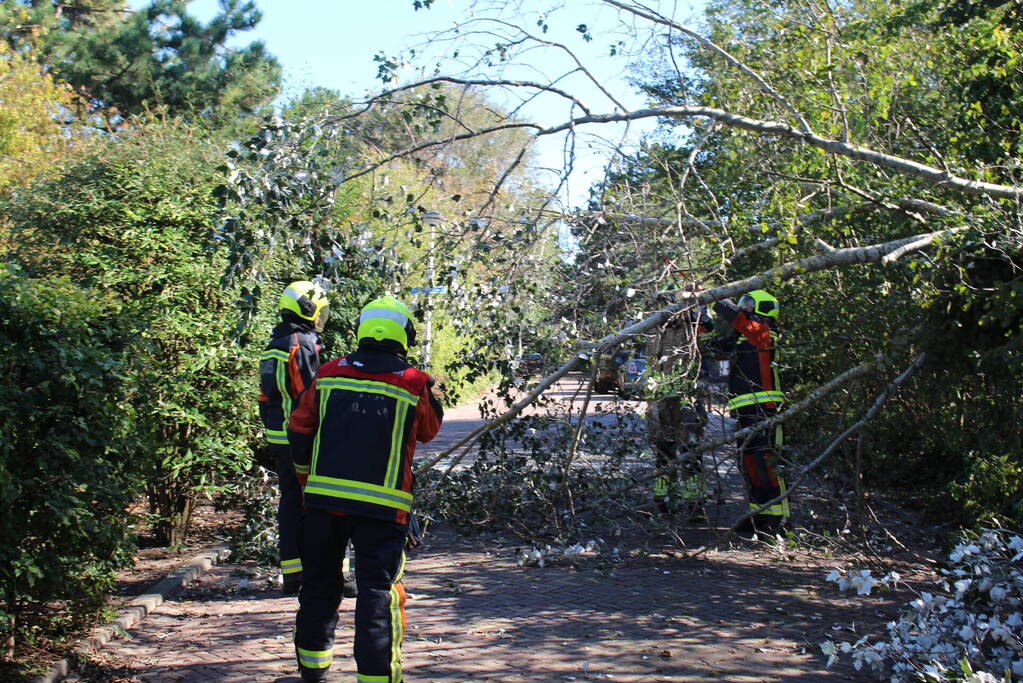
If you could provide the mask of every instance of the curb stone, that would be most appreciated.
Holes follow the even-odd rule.
[[[76,644],[69,655],[55,663],[49,672],[34,679],[32,683],[58,683],[73,672],[77,665],[80,657],[91,654],[117,637],[124,637],[128,629],[130,629],[183,587],[209,571],[216,564],[222,562],[229,556],[230,552],[228,545],[217,545],[197,555],[173,571],[155,585],[146,593],[136,598],[125,607],[121,609],[113,620],[95,629],[91,635]]]

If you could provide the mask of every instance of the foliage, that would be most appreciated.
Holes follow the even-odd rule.
[[[216,498],[217,510],[235,509],[241,513],[241,522],[229,529],[227,540],[231,550],[231,558],[236,561],[251,559],[263,565],[277,567],[279,563],[278,553],[277,499],[278,493],[275,474],[261,467],[256,467],[249,472],[241,474],[234,485]]]
[[[1005,528],[983,528],[977,534],[965,534],[949,555],[949,565],[941,571],[943,578],[932,592],[923,592],[906,607],[896,621],[888,623],[886,637],[872,643],[867,636],[854,643],[825,641],[821,646],[831,663],[842,653],[852,653],[854,667],[876,673],[880,679],[898,682],[910,680],[1006,682],[1023,677],[1023,577],[1023,539]],[[848,576],[835,571],[828,577],[843,589],[852,585],[862,595],[869,594],[874,585],[898,581],[898,575],[889,575],[877,583],[866,569]]]
[[[24,54],[13,52],[0,42],[0,193],[6,192],[11,185],[25,181],[51,164],[67,150],[69,137],[62,131],[59,121],[62,109],[70,107],[73,101],[72,93],[66,86],[57,82]]]
[[[852,452],[838,453],[837,471],[884,486],[945,488],[939,512],[945,517],[1017,514],[1014,486],[997,495],[999,474],[1018,465],[1015,446],[1019,434],[1002,426],[1016,423],[1021,382],[1018,359],[1020,307],[1014,290],[1021,240],[1016,209],[1008,203],[983,202],[853,160],[807,152],[805,147],[725,127],[699,124],[680,132],[676,119],[664,119],[659,134],[609,172],[590,206],[609,215],[606,223],[580,226],[582,272],[601,262],[615,264],[584,280],[600,298],[589,301],[627,319],[645,304],[642,294],[629,301],[623,293],[660,276],[652,252],[667,250],[692,279],[712,284],[760,271],[827,244],[838,249],[966,223],[971,227],[943,250],[878,269],[821,272],[769,288],[782,300],[782,384],[789,396],[797,396],[876,354],[895,360],[927,349],[928,365],[870,428],[869,448],[861,462]],[[672,53],[659,52],[646,59],[640,86],[658,104],[709,106],[811,129],[816,133],[919,162],[987,178],[1017,179],[1010,157],[1019,144],[1011,87],[992,77],[1019,59],[1018,25],[1012,3],[919,2],[893,7],[886,3],[767,3],[756,0],[720,0],[709,5],[704,34],[738,61],[755,69],[761,83],[741,75],[721,54],[677,32],[670,37]],[[814,457],[879,391],[885,380],[875,376],[820,403],[786,427],[790,458]],[[680,218],[649,228],[613,218],[616,213]],[[904,199],[927,199],[943,211],[918,213],[899,207]],[[721,256],[745,247],[751,255],[724,262]],[[683,57],[690,68],[675,67]]]
[[[637,484],[637,460],[650,459],[644,454],[643,435],[630,408],[623,403],[595,418],[588,419],[577,450],[571,449],[579,415],[573,415],[553,402],[547,412],[515,419],[485,434],[469,463],[448,470],[443,462],[416,484],[425,492],[417,502],[421,509],[463,531],[508,530],[533,543],[543,538],[555,543],[567,543],[599,529],[612,535],[634,511],[644,507],[647,487]],[[484,411],[491,415],[502,403],[488,399],[483,402]]]
[[[57,177],[14,195],[4,208],[10,219],[17,248],[12,256],[32,275],[60,274],[81,287],[101,288],[124,301],[118,321],[132,342],[124,371],[132,388],[120,404],[132,417],[134,438],[129,457],[144,465],[146,486],[162,532],[172,544],[184,542],[195,494],[228,484],[247,466],[256,432],[252,417],[252,388],[257,382],[250,352],[230,342],[238,294],[218,284],[224,262],[210,255],[207,246],[216,206],[210,192],[217,181],[218,145],[207,133],[174,123],[156,121],[125,136],[102,141],[96,149],[85,151]]]
[[[189,115],[221,126],[238,115],[259,112],[276,94],[280,78],[280,66],[258,41],[242,48],[226,49],[226,42],[236,33],[254,28],[262,17],[251,0],[224,0],[220,13],[205,25],[187,12],[185,0],[154,0],[134,11],[125,0],[86,0],[69,5],[62,2],[32,2],[21,0],[0,7],[0,35],[18,52],[30,40],[40,39],[39,59],[57,77],[72,86],[88,104],[87,113],[97,115],[109,128],[124,125],[130,117],[161,108],[171,115]]]
[[[66,278],[52,276],[32,277],[12,264],[3,264],[0,273],[0,362],[6,370],[0,392],[0,496],[6,509],[0,520],[0,634],[37,644],[81,626],[80,619],[102,605],[116,569],[131,561],[127,508],[140,489],[142,464],[133,449],[131,413],[122,407],[130,385],[127,373],[131,336],[121,322],[126,302],[113,292],[80,287]]]

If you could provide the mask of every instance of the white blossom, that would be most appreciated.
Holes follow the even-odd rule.
[[[843,642],[837,647],[829,640],[829,665],[842,655],[850,655],[855,669],[872,672],[882,678],[901,683],[917,680],[999,682],[999,678],[990,672],[1012,672],[1014,679],[1023,677],[1023,640],[1020,636],[1023,620],[1023,568],[1017,564],[1023,553],[1023,538],[1000,529],[985,530],[977,539],[958,544],[949,556],[950,566],[940,572],[940,576],[955,577],[952,582],[939,578],[933,592],[923,592],[905,608],[898,618],[886,625],[886,637],[871,644],[865,637],[853,644]],[[895,586],[900,577],[893,572],[876,579],[868,569],[834,570],[828,573],[827,580],[838,585],[841,591],[852,587],[861,595],[869,594],[874,586]],[[963,665],[974,673],[963,676]]]

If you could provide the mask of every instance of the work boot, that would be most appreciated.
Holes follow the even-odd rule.
[[[664,496],[655,496],[654,501],[657,511],[660,515],[665,516],[670,515],[671,511],[668,498]]]
[[[346,598],[356,598],[358,595],[357,585],[355,581],[354,572],[349,574],[347,573],[343,575],[343,580],[342,595]]]

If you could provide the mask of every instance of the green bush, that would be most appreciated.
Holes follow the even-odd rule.
[[[0,495],[5,511],[0,517],[0,613],[4,617],[0,631],[31,641],[47,638],[76,625],[75,618],[100,607],[117,568],[131,561],[126,510],[139,489],[139,462],[127,447],[131,420],[122,407],[126,389],[125,356],[129,340],[120,321],[122,306],[115,296],[79,287],[62,278],[32,279],[10,264],[0,264],[0,361],[5,373],[0,389]]]
[[[987,453],[969,452],[965,475],[961,481],[953,482],[950,486],[951,497],[960,505],[968,524],[974,524],[993,514],[1023,524],[1023,466],[1019,454],[1001,455]]]
[[[225,259],[209,248],[217,208],[211,191],[219,181],[224,140],[174,122],[153,121],[119,137],[96,142],[96,149],[82,151],[60,175],[12,197],[3,208],[11,224],[13,256],[31,275],[59,274],[81,287],[106,291],[122,302],[117,321],[130,346],[123,369],[129,388],[120,407],[131,420],[133,437],[127,457],[143,466],[142,477],[159,533],[171,546],[184,543],[196,495],[228,486],[250,463],[251,448],[257,438],[254,404],[257,368],[253,351],[233,343],[238,317],[238,290],[220,285]]]

